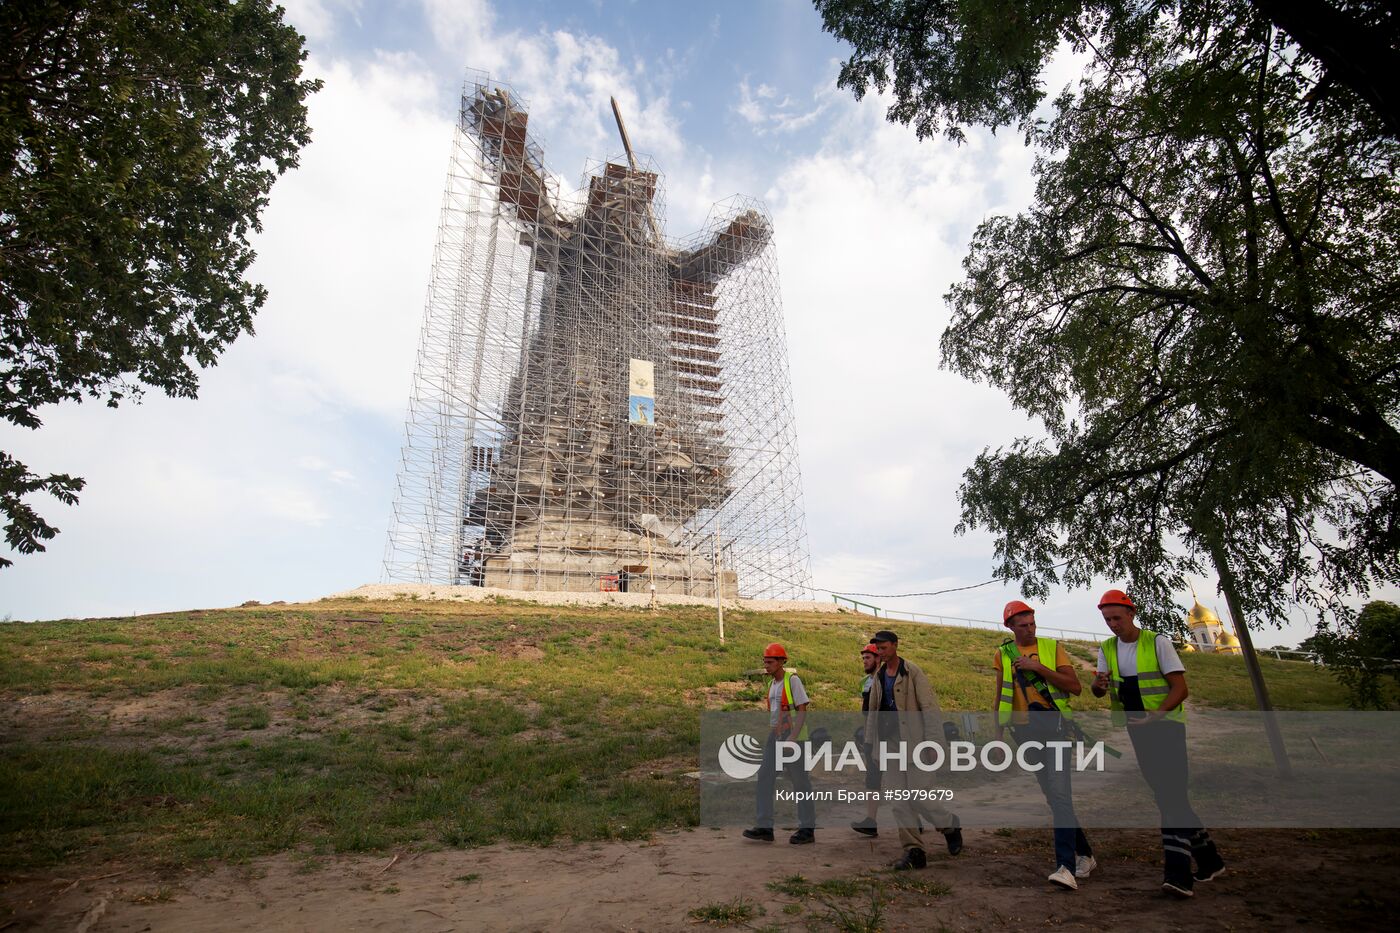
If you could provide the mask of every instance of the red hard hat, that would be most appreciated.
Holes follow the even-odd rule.
[[[777,658],[786,660],[788,656],[783,646],[778,643],[771,643],[765,648],[763,657],[768,658]]]
[[[1110,589],[1104,593],[1100,600],[1097,608],[1101,609],[1110,605],[1119,605],[1135,610],[1135,606],[1129,596],[1124,591],[1117,589]]]
[[[1034,612],[1034,609],[1024,602],[1019,600],[1014,600],[1007,603],[1004,608],[1003,615],[1003,620],[1004,624],[1009,621],[1012,617],[1025,612]]]

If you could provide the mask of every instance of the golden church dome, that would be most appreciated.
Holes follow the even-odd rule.
[[[1196,600],[1188,614],[1188,624],[1193,627],[1213,625],[1220,625],[1221,621],[1215,612],[1202,605]]]

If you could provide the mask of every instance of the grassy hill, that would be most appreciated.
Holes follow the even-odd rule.
[[[903,652],[928,670],[946,710],[982,710],[988,702],[997,632],[887,622],[853,614],[726,612],[727,644],[718,645],[713,611],[566,608],[507,602],[481,604],[328,600],[314,603],[0,626],[0,870],[138,853],[150,861],[178,864],[294,850],[307,856],[394,847],[636,838],[698,819],[693,771],[700,709],[751,708],[763,694],[754,672],[764,644],[784,642],[817,705],[829,709],[859,709],[859,649],[874,628],[896,627]],[[1298,662],[1263,661],[1276,705],[1293,709],[1345,708],[1345,693],[1326,672]],[[1249,709],[1253,698],[1238,658],[1187,656],[1193,705]],[[1081,662],[1093,658],[1089,643],[1069,646]],[[1102,707],[1086,692],[1079,708]]]

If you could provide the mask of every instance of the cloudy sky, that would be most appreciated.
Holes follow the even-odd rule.
[[[49,409],[41,432],[0,431],[0,445],[40,472],[72,472],[89,480],[78,508],[38,503],[62,533],[42,555],[22,556],[0,576],[0,614],[20,619],[80,617],[312,598],[380,579],[396,464],[458,95],[468,68],[485,70],[525,95],[551,170],[577,186],[586,160],[621,154],[607,100],[618,97],[635,147],[666,173],[667,233],[680,238],[698,229],[713,202],[737,193],[760,197],[773,213],[794,384],[814,581],[827,590],[885,593],[930,591],[985,581],[993,565],[987,536],[954,537],[960,472],[980,450],[1034,430],[999,394],[938,370],[938,339],[948,317],[941,296],[956,277],[973,228],[990,213],[1017,211],[1029,202],[1031,157],[1014,134],[973,134],[966,145],[916,141],[911,131],[885,122],[880,101],[857,102],[834,87],[842,51],[805,0],[680,3],[577,2],[488,4],[485,0],[285,0],[289,20],[307,36],[309,73],[326,83],[309,104],[314,140],[271,195],[252,275],[271,291],[255,328],[204,375],[198,401],[153,397],[116,411],[92,404]],[[987,619],[1018,594],[999,584],[936,598],[871,600],[892,608]],[[1093,592],[1059,594],[1039,613],[1042,625],[1099,631]],[[1295,641],[1310,632],[1301,614],[1289,630],[1257,636],[1261,645]],[[1067,58],[1050,77],[1053,90],[1072,79],[1075,64]],[[1201,580],[1202,601],[1224,608],[1212,580]]]

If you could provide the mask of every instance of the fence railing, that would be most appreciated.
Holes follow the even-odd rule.
[[[890,610],[833,593],[833,599],[837,605],[847,604],[859,611],[862,607],[878,618],[918,622],[1002,631],[1004,626],[994,621],[899,610]],[[1098,643],[1107,637],[1103,631],[1094,632],[1050,627],[1037,624],[1037,632],[1065,640],[1078,640]],[[1321,665],[1321,659],[1311,652],[1294,649],[1271,648],[1255,650],[1257,654],[1281,660],[1304,661]]]
[[[847,604],[858,610],[864,608],[877,618],[883,618],[900,621],[910,621],[970,628],[983,628],[995,631],[1004,630],[1000,622],[902,610],[892,610],[866,603],[847,597],[833,594],[833,599],[837,605]],[[1098,642],[1107,636],[1103,633],[1044,626],[1037,624],[1037,631],[1065,640],[1084,640]]]

